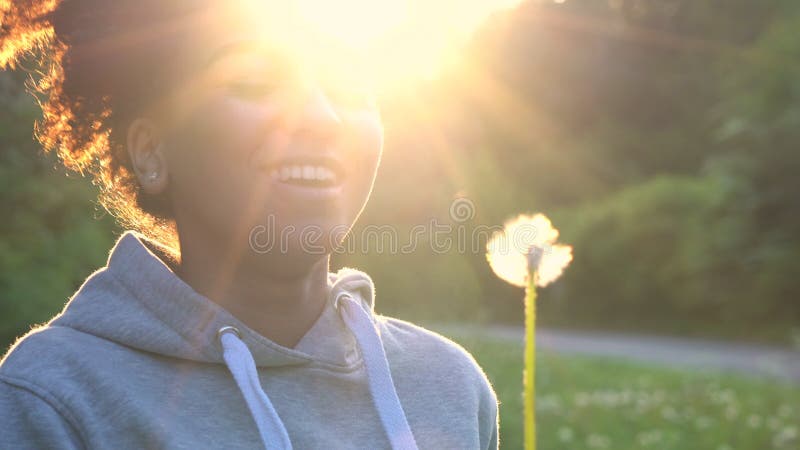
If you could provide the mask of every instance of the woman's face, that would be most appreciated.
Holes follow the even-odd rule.
[[[378,112],[362,85],[349,75],[347,62],[321,67],[293,49],[272,47],[255,33],[231,29],[220,33],[225,39],[208,39],[198,35],[199,64],[193,78],[176,96],[176,123],[165,135],[165,147],[168,169],[168,191],[182,241],[189,235],[249,246],[248,252],[260,259],[282,264],[315,261],[329,254],[350,228],[363,208],[371,190],[382,149],[382,127]]]

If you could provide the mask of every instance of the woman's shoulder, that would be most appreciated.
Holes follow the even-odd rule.
[[[381,315],[376,315],[387,356],[390,360],[393,375],[397,374],[396,383],[407,384],[410,390],[416,393],[417,400],[423,403],[431,401],[447,404],[449,408],[455,408],[464,412],[473,411],[476,415],[480,440],[480,448],[497,449],[498,435],[499,402],[489,378],[471,353],[460,344],[441,334],[410,322]],[[426,404],[427,408],[436,409],[436,404]]]
[[[75,386],[80,378],[76,362],[85,356],[85,345],[82,341],[92,337],[71,329],[58,326],[45,325],[33,329],[14,343],[0,361],[0,417],[10,425],[0,437],[0,447],[9,448],[30,445],[24,448],[86,448],[82,443],[84,438],[69,407],[70,392],[75,393]]]
[[[409,365],[423,366],[427,370],[444,373],[450,381],[454,381],[460,378],[465,382],[483,387],[486,394],[494,395],[490,382],[483,369],[470,352],[457,342],[439,333],[408,321],[381,315],[377,315],[381,330],[381,336],[388,356]]]
[[[106,300],[122,289],[115,285],[113,279],[105,268],[100,268],[88,276],[77,291],[72,295],[62,311],[43,324],[34,327],[24,335],[18,338],[8,349],[0,360],[0,375],[47,373],[59,367],[66,367],[96,353],[88,349],[102,345],[102,340],[71,325],[70,317],[82,315],[86,311],[111,302],[93,300],[98,299]]]
[[[69,370],[70,362],[79,359],[87,346],[86,340],[92,340],[96,339],[89,335],[70,328],[48,324],[33,329],[18,339],[8,350],[0,361],[0,378],[19,378],[28,380],[41,379],[45,381],[53,375],[53,371]]]

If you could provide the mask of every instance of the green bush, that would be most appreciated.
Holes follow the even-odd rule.
[[[7,73],[0,73],[0,94],[8,107],[0,114],[0,140],[3,144],[0,154],[0,207],[8,213],[0,225],[0,347],[4,348],[32,325],[46,320],[62,309],[69,297],[92,271],[103,265],[112,241],[113,224],[106,218],[97,219],[98,210],[92,201],[97,194],[86,181],[74,176],[68,177],[58,169],[54,158],[42,155],[32,136],[32,125],[37,113],[34,102],[20,88],[20,82]]]
[[[787,339],[789,335],[788,323],[779,323],[789,304],[780,292],[788,293],[795,284],[786,274],[791,250],[772,247],[759,242],[751,214],[753,193],[740,176],[733,176],[718,168],[712,168],[707,175],[700,177],[663,176],[621,191],[599,202],[559,213],[563,239],[575,247],[575,259],[559,286],[543,304],[543,320],[553,323],[624,327],[661,331],[715,334],[734,334],[743,337]],[[742,327],[751,327],[763,336],[743,336]]]

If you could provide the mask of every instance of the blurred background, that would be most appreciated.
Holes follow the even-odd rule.
[[[467,57],[437,80],[382,103],[388,137],[381,175],[361,223],[415,224],[446,215],[453,198],[466,197],[475,204],[474,224],[498,224],[521,211],[544,211],[562,232],[562,240],[575,246],[575,260],[562,279],[543,296],[540,319],[542,324],[790,342],[800,333],[800,280],[795,259],[800,252],[800,13],[797,2],[738,0],[577,0],[560,3],[523,2],[517,9],[492,16],[474,38]],[[402,258],[373,255],[342,261],[368,267],[384,290],[380,303],[385,311],[418,318],[487,318],[492,321],[520,323],[520,294],[492,276],[482,254],[438,255],[422,250]]]
[[[573,245],[575,259],[561,279],[540,293],[538,321],[544,337],[538,392],[541,448],[586,448],[733,449],[800,448],[800,362],[800,263],[800,85],[800,3],[790,0],[570,0],[553,2],[525,1],[487,17],[463,51],[436,75],[384,94],[380,105],[386,129],[385,152],[374,192],[355,233],[369,225],[390,225],[400,230],[401,246],[411,227],[437,219],[447,224],[453,200],[468,199],[474,210],[466,230],[499,225],[517,213],[544,211],[561,231],[561,241]],[[119,230],[96,202],[96,191],[88,180],[65,172],[32,139],[33,123],[41,112],[23,87],[25,74],[3,72],[0,77],[0,204],[8,214],[0,224],[0,344],[5,351],[15,338],[56,314],[89,274],[103,264]],[[365,270],[376,280],[379,313],[426,324],[465,345],[482,364],[501,398],[501,448],[521,448],[522,293],[493,276],[482,251],[437,251],[422,238],[413,253],[381,252],[362,249],[334,256],[334,268],[345,265]],[[710,367],[681,360],[681,354],[710,362]]]

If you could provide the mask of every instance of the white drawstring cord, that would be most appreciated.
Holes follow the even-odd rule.
[[[395,389],[384,348],[371,317],[358,301],[349,295],[344,294],[337,297],[337,303],[343,312],[342,317],[348,327],[354,335],[359,345],[366,368],[369,385],[373,400],[393,450],[414,450],[418,448],[399,399]]]
[[[363,357],[373,402],[393,450],[417,450],[418,448],[399,399],[392,378],[387,358],[378,332],[369,314],[356,299],[347,294],[341,294],[335,302],[345,323],[354,335]],[[265,446],[269,450],[292,450],[292,445],[284,425],[266,394],[261,387],[254,359],[246,345],[242,342],[240,332],[234,327],[223,327],[218,332],[218,338],[223,348],[223,357],[239,388],[244,397]]]
[[[239,331],[234,327],[223,327],[218,332],[218,336],[223,348],[223,357],[241,392],[256,424],[265,448],[269,450],[292,450],[292,445],[290,439],[283,423],[274,408],[269,398],[261,387],[254,359],[248,348],[241,340]]]

